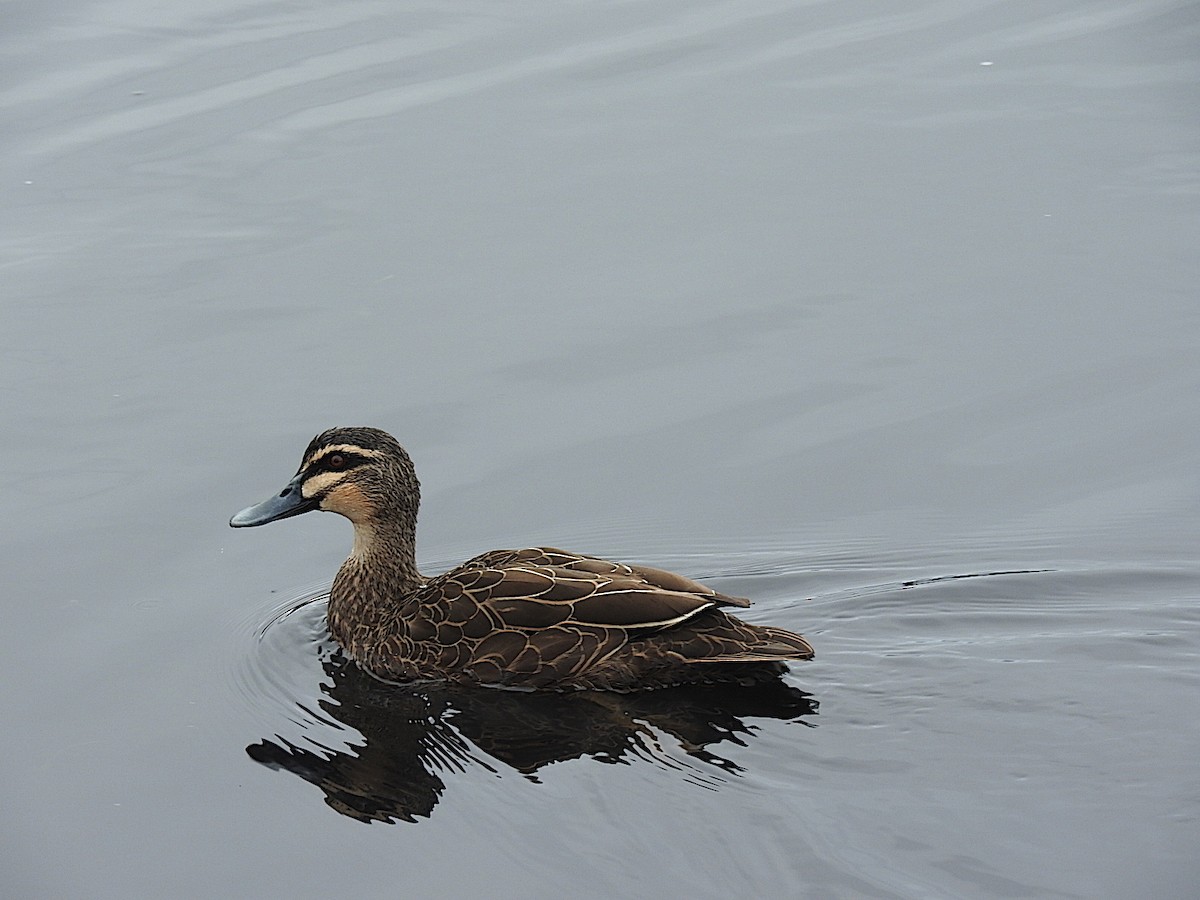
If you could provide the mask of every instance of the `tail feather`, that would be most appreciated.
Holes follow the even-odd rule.
[[[622,691],[637,690],[683,684],[708,684],[725,683],[753,685],[769,682],[787,671],[786,661],[811,659],[814,649],[802,636],[780,628],[760,626],[745,622],[719,609],[708,609],[683,623],[642,636],[626,645],[624,654],[614,660],[609,668],[592,670],[578,682],[586,687]]]
[[[642,648],[648,658],[669,658],[681,663],[756,663],[811,659],[814,654],[813,648],[803,636],[781,628],[751,624],[717,609],[711,609],[684,623],[646,637]]]
[[[727,651],[711,655],[689,658],[688,663],[741,663],[764,662],[783,660],[806,660],[814,657],[814,649],[803,636],[778,628],[740,624],[753,630],[754,640]]]

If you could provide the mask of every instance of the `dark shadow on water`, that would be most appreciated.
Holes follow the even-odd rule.
[[[549,764],[585,757],[604,763],[630,763],[640,759],[682,769],[659,747],[661,734],[671,735],[686,756],[711,768],[715,774],[735,776],[742,771],[735,763],[707,749],[726,741],[744,746],[756,731],[743,720],[757,718],[797,721],[816,714],[818,704],[809,695],[779,680],[752,687],[730,686],[681,687],[626,695],[596,692],[524,693],[434,685],[406,686],[386,684],[367,675],[338,652],[322,661],[331,683],[322,686],[320,719],[355,729],[362,735],[349,750],[309,750],[277,736],[246,747],[251,758],[270,767],[290,771],[322,789],[329,807],[363,822],[413,821],[430,815],[447,787],[442,775],[477,765],[501,775],[505,766],[537,782],[536,771]]]

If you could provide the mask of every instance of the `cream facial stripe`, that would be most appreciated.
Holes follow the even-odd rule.
[[[302,484],[301,489],[302,494],[307,500],[325,491],[343,479],[347,473],[330,471],[319,473],[306,479]]]
[[[345,477],[346,472],[336,471],[319,472],[303,481],[301,492],[305,498],[309,499],[331,488]],[[379,451],[348,444],[325,446],[316,454],[305,463],[306,467],[310,467],[333,454],[340,453],[353,456],[378,459],[385,455]]]

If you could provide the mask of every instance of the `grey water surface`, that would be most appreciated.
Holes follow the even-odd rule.
[[[0,893],[7,897],[1193,897],[1200,871],[1200,9],[1169,0],[468,2],[65,0],[4,5],[0,33],[0,280],[6,650],[0,656]],[[345,521],[317,514],[242,533],[227,528],[229,515],[284,485],[312,434],[337,423],[383,426],[409,447],[425,487],[418,557],[430,573],[490,548],[545,543],[675,569],[756,601],[747,618],[805,632],[818,652],[769,694],[534,697],[386,688],[346,665],[324,631],[322,595],[351,542]]]

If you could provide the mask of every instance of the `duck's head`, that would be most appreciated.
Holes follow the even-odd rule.
[[[378,429],[363,427],[343,427],[328,430],[318,435],[310,442],[297,472],[280,493],[235,514],[229,522],[232,527],[256,526],[314,510],[337,512],[354,522],[357,540],[371,537],[382,528],[399,527],[409,532],[414,528],[419,499],[419,483],[407,452],[392,436]]]

